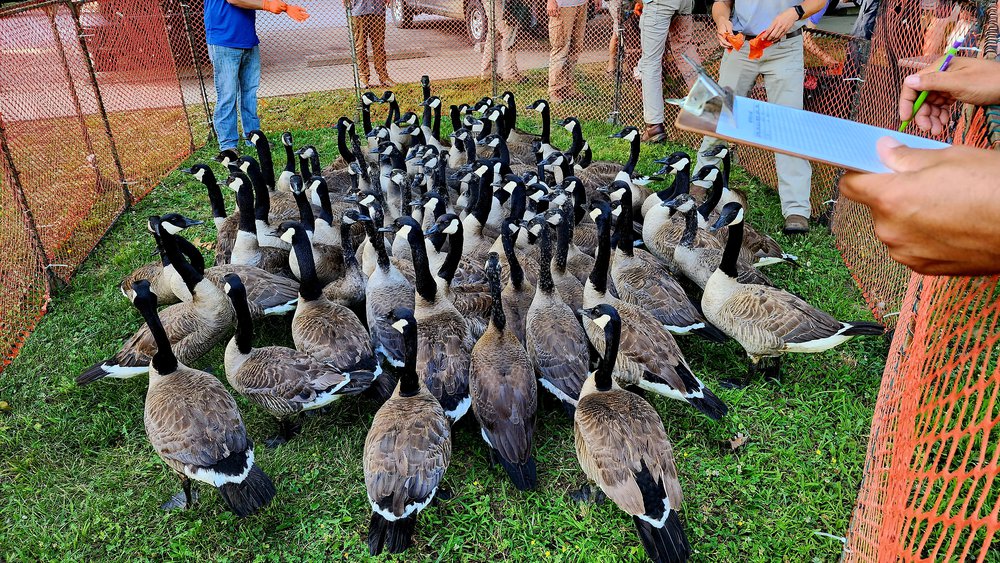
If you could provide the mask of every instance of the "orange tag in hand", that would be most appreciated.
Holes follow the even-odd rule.
[[[761,58],[765,49],[775,43],[762,37],[759,36],[749,41],[750,49],[749,59],[753,60]]]
[[[726,34],[726,40],[731,45],[727,49],[728,52],[734,50],[739,51],[742,47],[744,43],[745,39],[743,32],[735,35],[731,34]]]

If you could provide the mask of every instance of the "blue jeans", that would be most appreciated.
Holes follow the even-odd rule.
[[[237,107],[241,118],[244,134],[260,128],[260,123],[257,113],[257,91],[260,83],[261,69],[259,48],[245,49],[208,45],[208,52],[214,68],[214,81],[217,99],[213,120],[221,150],[235,149],[241,138],[238,133],[237,124]]]

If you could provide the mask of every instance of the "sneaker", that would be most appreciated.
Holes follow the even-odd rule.
[[[666,133],[663,124],[647,124],[640,140],[647,143],[661,143],[665,141],[666,137]]]
[[[784,228],[783,230],[784,234],[789,235],[805,234],[810,230],[808,218],[797,214],[791,214],[785,218]]]

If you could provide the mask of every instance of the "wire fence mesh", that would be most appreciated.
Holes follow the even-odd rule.
[[[213,136],[214,74],[202,22],[203,0],[101,0],[78,2],[51,0],[0,10],[0,159],[3,186],[0,216],[0,353],[6,366],[44,310],[52,287],[66,282],[122,211],[149,192],[166,173]],[[848,561],[952,559],[983,561],[998,527],[998,435],[990,430],[999,417],[1000,373],[997,369],[997,279],[921,278],[893,261],[876,238],[867,209],[837,198],[838,169],[813,167],[812,214],[829,220],[840,250],[874,315],[888,324],[899,322],[876,408],[865,476],[844,554]],[[553,115],[640,125],[644,118],[639,67],[641,18],[628,0],[565,2],[550,18],[543,0],[387,0],[337,2],[301,0],[312,17],[303,23],[261,11],[257,19],[261,58],[260,105],[275,123],[264,123],[265,130],[323,128],[357,108],[362,91],[394,90],[402,100],[420,101],[420,78],[427,74],[446,103],[471,101],[510,90],[522,106],[542,97],[552,101]],[[903,76],[935,60],[956,20],[978,22],[967,45],[980,45],[980,56],[996,57],[996,5],[926,0],[883,0],[873,41],[814,30],[805,31],[805,109],[887,127],[896,127],[896,101]],[[683,97],[691,74],[679,57],[681,50],[717,74],[722,54],[709,16],[680,14],[674,18],[662,62],[664,98]],[[997,108],[955,108],[953,129],[943,138],[977,146],[997,144]],[[759,149],[737,149],[739,164],[769,185],[775,185],[773,155]],[[701,139],[670,129],[677,110],[668,105],[665,118],[671,138],[694,147]],[[766,97],[762,82],[749,95]],[[518,113],[531,126],[531,115]]]

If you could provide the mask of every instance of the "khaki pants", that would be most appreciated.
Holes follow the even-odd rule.
[[[517,80],[519,76],[516,55],[516,36],[518,29],[517,23],[509,21],[505,18],[504,0],[485,0],[486,9],[489,10],[489,3],[494,3],[494,9],[490,21],[495,27],[492,43],[488,35],[483,45],[483,53],[481,69],[481,78],[488,81],[491,77],[494,57],[497,63],[500,75],[503,80]]]
[[[389,79],[386,63],[385,38],[385,14],[371,14],[352,17],[353,36],[358,63],[359,76],[363,86],[369,83],[370,71],[367,50],[367,42],[371,42],[374,65],[377,73],[383,82]]]
[[[763,75],[768,101],[801,110],[803,102],[804,64],[802,36],[778,42],[765,50],[761,59],[749,60],[749,40],[740,52],[725,52],[720,68],[719,85],[733,89],[735,96],[746,96],[759,75]],[[809,161],[776,153],[775,157],[779,193],[784,217],[794,214],[810,217],[811,167]],[[725,142],[711,137],[705,137],[700,149],[697,167],[718,163],[718,159],[708,157],[704,154],[715,146]],[[823,134],[817,131],[812,134]]]
[[[572,83],[572,71],[582,49],[586,28],[587,4],[571,7],[560,7],[558,16],[549,18],[549,38],[551,46],[549,76],[549,97],[558,97],[570,94],[574,89]]]
[[[668,38],[678,68],[682,73],[689,87],[694,83],[696,71],[680,58],[680,53],[685,53],[695,61],[700,63],[696,48],[692,41],[693,31],[692,0],[646,0],[639,23],[642,54],[637,67],[641,76],[644,120],[646,124],[661,124],[664,120],[664,110],[662,76],[665,49]]]

